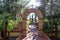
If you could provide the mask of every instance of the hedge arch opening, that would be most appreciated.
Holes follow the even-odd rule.
[[[22,35],[23,33],[23,38],[26,37],[27,33],[27,29],[26,25],[27,17],[29,14],[33,12],[34,13],[38,16],[38,21],[39,19],[38,26],[38,34],[40,35],[42,31],[43,33],[43,18],[44,20],[43,15],[44,14],[40,13],[42,12],[37,9],[32,9],[34,8],[30,9],[26,9],[22,18],[23,20],[23,24],[22,31],[23,29]]]

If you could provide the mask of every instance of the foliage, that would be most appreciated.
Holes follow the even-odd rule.
[[[5,14],[0,14],[0,30],[4,30],[5,26],[6,19],[11,20],[9,19],[13,19],[11,14],[9,13],[3,13]]]
[[[3,30],[5,26],[4,23],[5,25],[4,20],[0,20],[0,30]]]
[[[14,24],[13,20],[9,20],[8,26],[8,30],[12,30],[14,28]]]
[[[27,20],[26,24],[27,26],[28,28],[30,24],[30,20]]]
[[[18,1],[18,0],[9,0],[8,2],[7,0],[4,0],[3,4],[4,3],[4,5],[0,5],[0,30],[4,30],[5,27],[5,23],[7,18],[8,19],[8,29],[11,30],[14,28],[15,24],[17,24],[18,23],[18,19],[19,21],[22,21],[22,18],[17,18],[17,19],[15,19],[16,18],[16,13],[18,13],[20,11],[23,13],[25,5],[28,3],[29,0],[21,0],[21,1]],[[18,2],[20,2],[20,4]],[[24,5],[22,3],[24,3]],[[22,1],[22,3],[21,2]],[[4,11],[3,11],[4,10]],[[21,19],[21,20],[20,20]]]
[[[16,20],[9,20],[8,27],[7,27],[9,31],[13,30],[16,25],[18,24],[18,21]]]

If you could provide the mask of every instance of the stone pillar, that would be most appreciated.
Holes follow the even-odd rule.
[[[22,40],[22,34],[23,36],[22,32],[23,22],[19,22],[17,26],[18,26],[18,29],[15,31],[21,31],[17,39],[15,40]]]
[[[22,31],[23,37],[22,35],[23,38],[26,37],[27,33],[26,21],[26,19],[23,19],[23,28],[22,29],[23,33]]]
[[[43,20],[41,19],[39,19],[38,28],[38,35],[41,36],[43,32]]]

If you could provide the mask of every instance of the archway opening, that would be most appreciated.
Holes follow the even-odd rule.
[[[35,9],[26,9],[22,18],[23,20],[23,28],[22,26],[23,34],[23,38],[26,37],[27,33],[27,28],[26,26],[27,16],[31,13],[37,14],[35,15],[38,16],[38,21],[39,19],[38,26],[38,35],[40,36],[42,32],[43,34],[43,15],[39,10]]]
[[[38,21],[39,23],[38,16],[34,13],[30,13],[27,17],[26,25],[28,34],[29,32],[33,32],[36,31],[37,33],[38,29]]]
[[[34,9],[32,8],[32,9],[26,9],[22,18],[23,21],[22,29],[23,31],[22,31],[22,38],[21,39],[23,39],[24,40],[25,39],[26,40],[26,39],[29,39],[32,35],[36,35],[36,36],[33,36],[33,38],[34,38],[38,36],[38,37],[42,37],[43,39],[42,40],[47,39],[47,40],[49,39],[47,36],[47,35],[44,34],[44,32],[43,32],[43,22],[45,21],[43,20],[43,14],[38,10],[37,9]],[[27,19],[28,19],[29,14],[35,14],[36,16],[38,16],[38,32],[36,33],[36,32],[33,32],[33,33],[27,35],[27,32],[29,32],[27,31],[27,26],[26,23],[27,23]],[[31,21],[31,23],[30,22],[28,26],[31,24],[37,23],[34,21],[34,18],[32,19],[33,21]],[[30,20],[29,20],[30,21]],[[36,34],[37,34],[37,35]],[[20,38],[19,39],[20,39]],[[39,39],[40,39],[40,38]]]

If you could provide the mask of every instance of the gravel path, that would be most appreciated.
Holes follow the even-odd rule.
[[[36,27],[34,26],[36,25],[30,25],[28,29],[29,33],[27,35],[23,40],[50,40],[50,39],[45,37],[46,35],[44,33],[45,36],[41,37],[38,36],[38,32]]]

